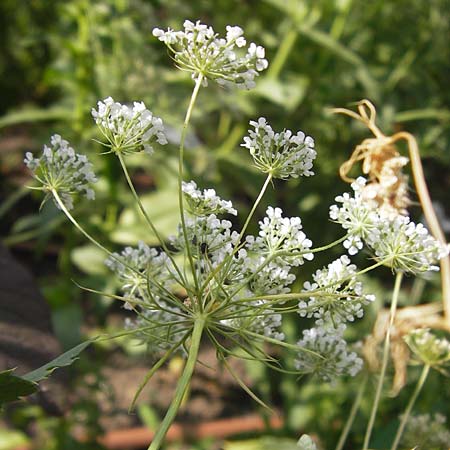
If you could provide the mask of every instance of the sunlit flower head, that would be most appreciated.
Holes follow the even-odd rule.
[[[349,254],[355,255],[365,244],[378,261],[382,261],[395,271],[402,271],[412,273],[418,273],[438,269],[435,262],[449,254],[449,248],[432,237],[427,230],[421,223],[417,224],[411,221],[409,217],[380,210],[377,203],[371,199],[363,196],[363,191],[367,181],[363,177],[359,177],[352,185],[354,194],[345,193],[335,198],[340,205],[332,205],[330,209],[330,218],[339,224],[348,232],[348,236],[344,243],[344,247],[348,249]]]
[[[450,341],[444,338],[439,338],[428,329],[416,329],[411,332],[404,338],[410,349],[423,363],[436,368],[446,365],[450,362]]]
[[[228,213],[228,214],[237,215],[237,210],[233,206],[231,201],[221,199],[216,193],[214,189],[205,189],[202,191],[197,188],[197,184],[193,181],[182,183],[182,188],[190,213],[194,215],[223,214]]]
[[[343,255],[323,269],[317,270],[313,276],[313,283],[309,282],[304,282],[304,291],[317,291],[319,295],[310,297],[309,301],[301,301],[299,304],[299,314],[303,317],[314,318],[316,323],[331,322],[335,324],[347,321],[353,322],[356,318],[361,318],[364,313],[364,306],[374,301],[375,297],[370,294],[364,294],[362,291],[362,283],[356,280],[356,265],[352,264],[348,256]]]
[[[388,260],[386,264],[394,270],[412,273],[417,273],[429,271],[436,271],[440,268],[435,265],[438,260],[448,255],[449,250],[447,245],[442,244],[431,236],[426,228],[421,223],[417,224],[413,222],[406,216],[397,216],[391,219],[381,217],[376,233],[368,235],[367,241],[377,259],[381,261]]]
[[[345,240],[344,245],[350,255],[354,255],[363,248],[363,242],[369,234],[374,235],[377,231],[378,223],[380,219],[375,209],[376,205],[364,198],[362,192],[366,184],[366,180],[360,176],[351,186],[353,190],[353,195],[345,193],[334,198],[339,205],[331,205],[329,215],[332,220],[340,224],[349,234],[348,238]]]
[[[153,29],[153,35],[166,44],[173,54],[174,61],[179,68],[191,73],[193,79],[197,80],[200,74],[203,78],[203,85],[207,85],[207,79],[216,81],[219,85],[235,85],[240,88],[250,89],[255,86],[254,80],[258,73],[268,67],[264,48],[252,43],[245,49],[247,42],[243,35],[243,30],[237,26],[227,26],[227,33],[225,38],[221,38],[211,27],[197,21],[196,24],[186,19],[183,31],[175,31],[170,28],[166,31],[158,28]]]
[[[148,110],[143,102],[134,102],[132,107],[115,102],[110,96],[102,101],[99,101],[97,109],[92,108],[92,115],[106,141],[105,145],[111,148],[112,152],[123,153],[131,153],[138,152],[142,150],[149,154],[153,154],[153,143],[156,142],[162,145],[167,144],[167,139],[164,133],[164,128],[162,120],[154,115]]]
[[[283,179],[314,175],[312,168],[316,153],[314,149],[314,142],[313,138],[300,131],[295,134],[289,130],[284,130],[276,134],[267,122],[265,118],[261,117],[256,121],[250,121],[250,125],[255,128],[248,130],[248,136],[244,137],[244,143],[240,145],[249,150],[254,160],[256,166],[264,173],[271,174],[273,178],[279,178]]]
[[[73,208],[73,195],[80,194],[91,200],[95,198],[95,193],[91,187],[91,184],[97,181],[96,177],[92,169],[92,165],[85,155],[77,154],[67,141],[62,139],[60,135],[55,134],[51,138],[50,145],[44,145],[42,154],[39,158],[35,158],[31,152],[27,152],[24,161],[27,166],[32,172],[34,178],[42,185],[42,189],[48,193],[50,198],[52,191],[56,191],[61,199],[65,207],[69,210]],[[58,203],[55,204],[59,207]]]
[[[260,230],[257,237],[247,236],[246,241],[246,246],[247,250],[269,255],[282,254],[282,259],[294,266],[298,266],[303,264],[305,260],[313,260],[313,253],[308,251],[312,246],[312,242],[302,230],[302,223],[300,217],[284,217],[281,208],[269,206],[266,211],[266,216],[259,222]]]

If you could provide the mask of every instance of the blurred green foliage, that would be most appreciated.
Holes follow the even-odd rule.
[[[101,149],[92,139],[97,136],[89,114],[97,100],[110,96],[123,103],[142,99],[155,114],[163,118],[172,144],[155,153],[154,157],[135,156],[129,162],[150,215],[166,236],[172,232],[177,222],[174,170],[181,125],[193,83],[189,77],[175,69],[163,46],[150,34],[154,26],[179,28],[185,18],[203,20],[222,33],[228,23],[242,26],[249,40],[265,45],[270,69],[258,79],[255,91],[235,92],[212,86],[202,90],[194,114],[187,147],[187,177],[193,176],[202,187],[213,185],[224,198],[232,198],[239,208],[247,209],[263,181],[239,145],[247,129],[247,121],[264,115],[275,129],[301,129],[315,138],[318,152],[314,178],[275,184],[259,211],[274,201],[291,215],[301,215],[308,235],[319,245],[333,240],[338,232],[328,221],[328,204],[347,187],[338,180],[337,169],[368,132],[347,118],[328,115],[327,107],[344,106],[366,97],[377,105],[379,126],[386,134],[405,129],[417,136],[433,198],[444,205],[450,185],[450,91],[447,84],[450,71],[450,3],[446,0],[372,0],[229,0],[185,2],[181,0],[3,0],[0,4],[0,132],[4,138],[25,134],[32,141],[18,150],[38,150],[54,132],[65,136],[80,152],[89,154],[99,171],[98,200],[95,205],[83,204],[75,211],[81,223],[110,247],[136,243],[140,238],[154,244],[154,238],[146,232],[132,204],[117,162],[109,155],[99,155]],[[67,225],[52,204],[46,204],[38,215],[35,203],[17,191],[16,185],[6,177],[0,188],[0,195],[7,200],[0,206],[1,230],[9,246],[32,239],[36,247],[35,261],[42,261],[49,243],[58,241],[58,275],[48,274],[39,280],[52,307],[55,323],[74,325],[69,334],[67,325],[57,327],[57,333],[67,347],[78,342],[84,314],[93,314],[101,327],[111,302],[92,297],[91,306],[82,311],[79,292],[70,279],[75,278],[85,284],[111,293],[114,289],[106,278],[101,256]],[[282,398],[290,430],[316,431],[326,445],[335,442],[358,381],[328,387],[252,369],[265,397]],[[407,394],[402,393],[398,401],[386,402],[375,437],[381,446],[391,435]],[[419,406],[443,411],[450,392],[439,393],[440,403],[431,401],[439,383],[428,383]],[[377,308],[388,296],[382,282],[370,280],[380,292]],[[439,289],[432,284],[425,292],[430,300],[439,298]],[[354,436],[361,436],[365,421],[357,419]],[[286,333],[300,334],[293,323],[286,323]],[[0,169],[9,166],[6,156],[0,155]],[[368,331],[370,322],[357,325]],[[317,267],[328,261],[317,258]],[[370,403],[362,405],[367,415]]]

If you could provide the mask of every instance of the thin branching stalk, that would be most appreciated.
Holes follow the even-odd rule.
[[[171,253],[168,249],[166,244],[164,240],[154,225],[152,221],[148,215],[136,190],[130,176],[124,160],[122,155],[119,150],[116,153],[120,162],[123,171],[127,182],[129,187],[136,202],[140,211],[154,234],[160,243],[165,252],[170,259],[181,280],[183,281],[183,285],[187,286],[187,284],[184,280],[183,275],[177,265]]]
[[[199,74],[193,91],[191,97],[183,125],[180,142],[179,155],[178,189],[180,216],[181,225],[184,238],[186,251],[191,269],[195,287],[198,293],[199,290],[197,275],[193,258],[191,253],[184,213],[184,203],[182,187],[184,168],[184,149],[188,126],[189,124],[193,108],[203,80],[203,75]]]
[[[118,257],[112,252],[105,247],[87,232],[76,220],[65,206],[58,193],[55,189],[52,189],[51,193],[60,208],[69,220],[75,227],[78,231],[82,233],[87,239],[100,249],[107,254],[112,258],[119,263],[124,265],[132,271],[139,274],[141,273]]]
[[[76,220],[65,206],[59,195],[56,190],[51,190],[52,194],[60,209],[62,210],[69,220],[76,228],[79,231],[91,242],[99,248],[110,256],[122,263],[124,263],[117,259],[112,252],[105,247],[101,244],[80,226]]]
[[[382,388],[388,363],[390,346],[390,338],[391,332],[394,322],[400,289],[403,276],[403,272],[398,272],[396,276],[390,311],[390,319],[384,343],[382,362],[380,373],[370,417],[364,440],[363,450],[368,450],[370,439],[374,424],[381,396]]]
[[[254,203],[240,232],[238,240],[238,246],[242,239],[253,216],[256,210],[266,191],[268,186],[272,179],[272,175],[273,174],[269,173],[261,189],[259,194]],[[233,254],[237,251],[236,247],[233,253]]]
[[[355,419],[363,397],[367,385],[368,377],[368,373],[366,373],[359,387],[357,394],[346,422],[341,434],[335,450],[343,450],[346,441],[351,428],[353,424]]]
[[[196,362],[205,325],[205,317],[198,317],[195,321],[190,344],[188,356],[181,378],[179,379],[174,397],[165,416],[158,429],[152,442],[148,448],[148,450],[159,450],[170,426],[173,422],[180,407],[181,403],[190,383]]]
[[[408,420],[413,407],[422,388],[427,378],[430,369],[430,365],[425,365],[422,370],[420,377],[413,393],[410,399],[403,415],[402,414],[401,422],[398,429],[393,443],[390,450],[396,450],[398,446],[403,433],[405,427]]]
[[[268,186],[272,179],[272,175],[270,173],[266,179],[260,191],[258,196],[253,205],[248,215],[237,240],[237,243],[231,254],[220,264],[212,271],[205,281],[202,286],[202,291],[206,288],[208,284],[223,267],[226,266],[225,275],[230,266],[234,256],[240,248],[240,243],[251,220],[258,206],[266,191]]]
[[[170,348],[167,351],[152,367],[148,372],[140,384],[134,396],[131,404],[129,408],[129,414],[133,410],[136,402],[139,396],[144,388],[156,372],[174,353],[181,345],[183,345],[188,336],[191,332],[187,332],[183,338]]]

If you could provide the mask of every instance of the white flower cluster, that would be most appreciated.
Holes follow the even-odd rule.
[[[190,213],[196,216],[200,216],[210,214],[222,214],[227,213],[237,216],[237,210],[233,206],[231,201],[221,199],[216,193],[214,189],[204,189],[203,192],[197,188],[197,184],[193,181],[182,183],[182,189],[188,204],[189,210]]]
[[[283,217],[281,209],[268,206],[266,213],[266,217],[259,222],[260,228],[258,237],[247,236],[245,242],[245,248],[241,249],[236,260],[244,277],[248,279],[248,287],[254,295],[275,294],[289,293],[289,287],[295,280],[295,275],[290,273],[293,266],[300,266],[307,260],[313,260],[313,253],[309,252],[312,243],[302,230],[301,219],[297,217]]]
[[[224,276],[219,277],[219,281],[223,279],[223,283],[217,289],[217,296],[224,296],[230,300],[226,314],[233,316],[231,320],[224,319],[222,323],[240,329],[248,329],[255,332],[262,332],[266,336],[281,340],[285,336],[279,331],[282,316],[274,310],[271,303],[265,300],[252,300],[252,297],[258,296],[282,294],[290,292],[289,286],[295,281],[295,275],[291,273],[292,267],[302,265],[306,259],[312,259],[313,255],[309,250],[312,243],[301,230],[301,221],[298,217],[290,218],[282,216],[282,211],[278,208],[268,207],[265,218],[259,222],[260,230],[258,237],[247,236],[244,245],[233,258]],[[240,302],[245,297],[248,301]]]
[[[334,221],[340,224],[349,233],[349,237],[344,241],[344,246],[348,251],[350,255],[354,255],[363,248],[363,241],[376,232],[378,223],[380,219],[373,204],[362,196],[362,191],[367,182],[363,177],[359,177],[356,181],[351,184],[354,193],[353,198],[348,192],[334,198],[342,206],[332,205],[330,208],[329,216]]]
[[[337,324],[347,321],[352,321],[363,316],[364,312],[363,306],[367,305],[375,300],[375,296],[370,294],[363,294],[361,282],[356,281],[356,265],[352,264],[348,256],[344,255],[331,263],[325,268],[321,270],[317,270],[313,277],[314,283],[304,282],[304,291],[318,291],[319,296],[311,296],[309,301],[299,301],[299,313],[301,317],[315,318],[317,327],[326,322]]]
[[[394,270],[416,273],[439,269],[433,264],[448,254],[449,248],[439,242],[429,235],[428,230],[421,224],[414,224],[408,216],[386,214],[376,209],[376,204],[362,196],[362,190],[366,182],[365,178],[359,177],[352,185],[354,192],[354,197],[347,193],[335,198],[342,206],[333,205],[330,209],[330,218],[340,224],[350,234],[344,245],[348,250],[349,254],[354,255],[362,248],[364,242],[378,261],[383,261]]]
[[[235,308],[233,317],[221,320],[221,323],[236,330],[248,330],[280,341],[284,340],[284,333],[279,331],[282,321],[282,315],[276,313],[271,309],[267,305],[263,300],[256,300],[246,304],[244,308],[252,310],[247,312]]]
[[[32,172],[35,179],[42,184],[42,188],[47,191],[56,191],[67,209],[73,209],[73,195],[78,193],[82,194],[90,200],[95,199],[95,192],[91,189],[91,184],[97,181],[90,162],[85,155],[77,154],[67,141],[62,139],[60,135],[55,134],[51,137],[50,146],[44,145],[42,154],[39,158],[35,158],[31,152],[27,152],[24,161],[27,166]]]
[[[244,276],[248,281],[247,286],[252,295],[272,295],[289,293],[291,289],[289,286],[295,281],[296,277],[291,271],[292,266],[284,259],[280,257],[268,262],[266,256],[262,256],[256,253],[248,253],[243,251],[239,256],[244,258],[242,266],[242,272]]]
[[[347,343],[343,338],[343,334],[346,328],[344,324],[340,324],[337,328],[330,328],[322,326],[303,331],[303,338],[297,344],[299,347],[303,348],[295,362],[296,368],[305,373],[312,373],[316,375],[324,381],[333,381],[336,377],[346,375],[354,376],[359,372],[362,367],[363,361],[359,358],[355,352],[348,352]]]
[[[176,65],[182,70],[190,72],[194,80],[198,79],[199,75],[203,76],[203,85],[207,85],[207,79],[211,79],[222,85],[235,85],[239,88],[250,89],[255,86],[254,80],[258,73],[268,67],[264,48],[253,43],[250,44],[245,53],[238,50],[246,46],[246,41],[243,35],[243,30],[237,26],[227,26],[226,38],[220,38],[213,28],[197,21],[196,23],[186,20],[183,25],[184,31],[164,30],[155,28],[152,33],[169,48],[173,54]]]
[[[404,434],[401,441],[402,447],[406,448],[429,449],[447,450],[450,442],[450,433],[446,426],[446,417],[436,412],[434,415],[426,414],[411,416],[408,419]]]
[[[114,272],[120,285],[121,290],[130,301],[124,304],[125,309],[134,309],[132,302],[134,300],[141,302],[151,303],[153,301],[149,298],[148,289],[149,285],[157,292],[165,289],[170,282],[171,278],[171,263],[166,253],[160,252],[141,241],[140,241],[137,248],[127,247],[119,254],[115,253],[104,262],[110,270]]]
[[[313,260],[313,253],[309,252],[312,242],[302,230],[301,218],[297,217],[283,217],[281,208],[269,206],[266,211],[266,216],[263,220],[259,222],[260,228],[258,237],[248,236],[246,239],[246,248],[250,251],[255,251],[261,254],[272,255],[279,253],[293,265],[298,266],[304,264],[304,259],[309,260]]]
[[[162,120],[158,117],[154,116],[146,107],[144,102],[134,102],[133,108],[114,101],[110,96],[102,101],[98,101],[98,109],[92,109],[92,115],[101,132],[107,141],[106,145],[111,147],[112,151],[126,154],[136,152],[143,150],[149,154],[153,153],[152,143],[155,141],[162,145],[167,144],[167,139],[164,133],[164,128]]]
[[[450,361],[450,341],[444,338],[440,339],[431,333],[429,329],[417,329],[410,332],[405,338],[405,340],[413,353],[425,364],[432,366],[436,366],[448,364]]]
[[[127,247],[119,254],[115,253],[104,262],[114,274],[125,299],[124,308],[132,310],[138,315],[135,319],[127,318],[125,324],[127,329],[136,329],[136,337],[143,340],[147,345],[149,351],[157,354],[171,347],[180,340],[180,332],[185,329],[180,323],[180,317],[182,313],[179,300],[170,293],[175,280],[173,266],[167,254],[150,247],[143,242],[139,242],[137,248]]]
[[[186,216],[185,222],[191,253],[197,261],[200,274],[204,272],[207,267],[214,268],[224,260],[226,256],[231,254],[238,239],[238,233],[231,230],[232,225],[231,221],[218,219],[215,214],[210,214],[205,216]],[[178,236],[170,238],[172,244],[176,249],[180,250],[185,247],[185,239],[180,224]]]
[[[255,164],[262,172],[271,174],[275,178],[279,178],[283,179],[315,175],[312,170],[313,162],[316,157],[313,138],[300,131],[294,134],[289,130],[284,130],[279,133],[275,133],[264,117],[260,117],[257,121],[250,121],[250,125],[254,127],[254,130],[248,130],[249,135],[245,137],[242,146],[248,149],[254,160]]]

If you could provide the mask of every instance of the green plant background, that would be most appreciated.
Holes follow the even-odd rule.
[[[240,145],[250,119],[265,116],[275,129],[301,129],[315,138],[318,154],[314,178],[275,184],[259,210],[260,216],[267,204],[278,204],[290,215],[301,215],[308,236],[319,245],[332,241],[339,231],[328,220],[328,208],[336,194],[348,188],[337,176],[338,167],[368,132],[347,118],[329,115],[328,107],[346,106],[365,97],[377,106],[379,127],[387,134],[405,129],[417,136],[433,198],[448,214],[450,115],[448,77],[450,70],[450,3],[445,0],[372,0],[303,0],[219,1],[143,0],[3,0],[0,5],[0,146],[13,142],[13,151],[0,152],[1,185],[0,228],[3,243],[15,251],[28,242],[31,267],[50,306],[55,332],[65,349],[81,342],[88,319],[97,331],[108,329],[108,314],[118,308],[108,300],[81,291],[72,280],[110,293],[116,288],[108,281],[102,255],[83,241],[51,204],[46,204],[38,214],[39,198],[23,188],[26,175],[21,166],[24,151],[38,151],[52,133],[59,133],[93,160],[100,176],[96,205],[82,203],[75,213],[82,223],[111,247],[137,243],[139,239],[155,243],[136,214],[116,161],[108,155],[100,155],[101,148],[92,140],[97,135],[89,114],[96,101],[110,95],[119,102],[143,100],[156,115],[163,117],[171,142],[151,158],[139,155],[129,161],[146,206],[158,228],[168,235],[177,224],[176,179],[177,144],[193,80],[175,69],[164,46],[150,34],[153,27],[180,29],[185,18],[200,19],[222,33],[228,23],[242,26],[249,40],[264,44],[270,68],[257,81],[257,88],[249,92],[230,92],[213,85],[201,91],[188,138],[186,171],[203,187],[214,186],[221,195],[245,210],[258,192],[263,180]],[[287,420],[284,436],[294,439],[300,430],[319,435],[324,449],[333,447],[360,380],[343,381],[333,386],[271,374],[257,364],[248,367],[262,396],[282,407]],[[32,419],[50,436],[45,448],[88,448],[66,440],[71,421],[49,417],[37,407],[29,405],[15,411],[12,421],[18,435],[9,430],[10,441],[20,438],[20,433]],[[408,385],[397,398],[384,402],[374,438],[374,448],[380,448],[392,438],[398,416],[413,386]],[[433,373],[417,406],[419,410],[448,412],[449,389],[440,375]],[[378,293],[378,302],[355,330],[355,336],[369,332],[378,307],[388,300],[393,281],[387,271],[365,281]],[[371,401],[365,399],[351,438],[354,446],[360,443]],[[439,300],[439,280],[428,281],[424,293],[429,301]],[[81,401],[78,406],[93,425],[96,419],[95,404]],[[244,442],[227,444],[226,450],[263,448],[263,443]],[[47,271],[48,248],[58,242],[58,258]],[[408,279],[402,300],[404,305],[414,301],[408,293],[419,282]],[[298,336],[301,332],[293,316],[286,322],[286,333]],[[316,259],[312,267],[317,268],[331,260],[337,253]],[[76,373],[90,372],[89,365],[79,362]],[[208,449],[212,443],[193,444],[192,449]],[[300,283],[309,277],[307,270],[299,275]],[[410,383],[418,376],[412,368]],[[411,213],[420,218],[418,208]],[[123,352],[133,347],[123,345]]]

